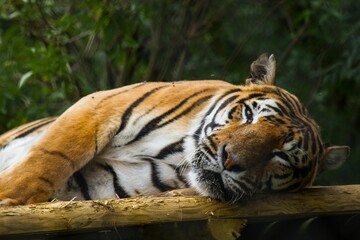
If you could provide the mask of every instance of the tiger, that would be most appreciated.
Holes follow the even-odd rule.
[[[50,199],[69,200],[75,198],[81,200],[120,198],[149,195],[175,189],[192,188],[199,195],[227,202],[234,202],[251,197],[254,193],[277,192],[293,192],[312,185],[317,175],[323,171],[336,169],[344,163],[350,152],[349,146],[330,146],[323,143],[318,125],[309,115],[307,110],[296,96],[275,85],[276,61],[274,55],[263,54],[250,65],[250,74],[243,85],[236,85],[220,80],[193,80],[173,82],[143,82],[115,89],[96,92],[82,98],[58,117],[50,117],[31,122],[0,135],[0,206],[11,206],[45,202]]]

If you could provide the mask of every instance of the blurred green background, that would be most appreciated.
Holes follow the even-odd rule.
[[[338,145],[349,145],[352,149],[352,156],[341,169],[321,175],[317,184],[339,184],[360,183],[360,5],[357,0],[300,0],[296,1],[286,0],[261,1],[249,0],[196,1],[188,0],[179,1],[161,0],[155,1],[125,0],[121,1],[111,0],[63,1],[47,0],[4,0],[0,7],[0,133],[23,123],[47,116],[60,114],[83,95],[99,90],[113,88],[141,81],[170,81],[186,79],[223,79],[236,84],[242,84],[249,72],[249,64],[264,52],[275,54],[278,63],[277,84],[297,95],[307,107],[321,127],[324,141]]]

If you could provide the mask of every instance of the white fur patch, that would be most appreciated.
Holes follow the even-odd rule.
[[[6,146],[4,148],[0,149],[0,172],[3,171],[21,161],[27,154],[29,150],[33,145],[39,141],[44,134],[45,131],[35,135],[31,135],[21,138],[16,139],[12,141]]]
[[[273,115],[274,115],[278,114],[271,108],[267,106],[271,106],[277,108],[276,101],[273,99],[266,99],[264,100],[254,100],[247,102],[248,106],[251,110],[253,115],[253,118],[252,123],[255,123],[262,117]],[[242,115],[242,119],[241,123],[246,123],[247,121],[246,115],[245,112],[245,108],[243,108]],[[253,107],[251,103],[253,102],[255,102],[258,104],[256,108]]]

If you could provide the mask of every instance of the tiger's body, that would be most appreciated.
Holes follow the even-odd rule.
[[[347,156],[349,149],[345,147],[335,147],[327,149],[323,146],[318,127],[295,96],[273,85],[275,76],[274,61],[272,57],[263,56],[252,65],[252,77],[245,86],[237,86],[221,81],[208,80],[165,83],[141,83],[107,91],[98,92],[85,97],[70,108],[58,118],[49,118],[25,125],[0,136],[0,145],[4,146],[0,153],[0,203],[4,205],[14,205],[45,201],[52,197],[60,199],[100,199],[132,196],[142,194],[151,194],[178,188],[193,187],[201,194],[228,201],[234,201],[255,192],[272,191],[295,191],[312,184],[317,173],[329,162],[334,165],[334,156],[342,161]]]
[[[190,179],[187,175],[188,169],[185,157],[186,153],[185,148],[187,142],[193,140],[199,124],[204,118],[209,107],[222,101],[216,101],[219,96],[224,95],[223,100],[229,97],[227,91],[237,89],[228,83],[216,81],[202,81],[200,82],[151,83],[142,83],[128,87],[128,92],[121,89],[113,91],[114,97],[109,97],[103,103],[100,99],[100,104],[110,104],[107,102],[113,102],[116,108],[115,112],[129,112],[121,117],[115,116],[117,124],[122,117],[124,119],[122,129],[112,138],[107,146],[97,154],[91,153],[96,156],[84,167],[73,175],[69,180],[54,196],[59,199],[71,199],[75,196],[79,199],[98,199],[133,196],[140,194],[152,194],[176,188],[188,187]],[[13,165],[15,161],[20,161],[22,157],[14,156],[13,152],[21,152],[25,156],[31,146],[35,144],[48,129],[52,122],[46,121],[45,125],[27,138],[22,138],[15,140],[0,152],[0,160],[10,158],[2,168]],[[125,94],[134,95],[135,90],[143,93],[132,98]],[[129,100],[117,107],[119,99]],[[88,99],[97,98],[98,92],[93,96],[88,96]],[[100,107],[94,106],[94,112]],[[20,147],[17,141],[24,144]],[[192,152],[192,148],[186,152]],[[149,100],[153,104],[148,104]]]

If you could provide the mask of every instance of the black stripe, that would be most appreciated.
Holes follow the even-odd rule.
[[[212,149],[214,149],[214,152],[218,151],[217,150],[217,146],[213,139],[210,137],[207,138],[207,139],[209,142]]]
[[[272,106],[273,105],[266,104],[265,106],[271,109],[277,113],[281,116],[283,115],[282,110],[281,112],[280,108]],[[278,105],[277,101],[276,104]]]
[[[286,98],[293,102],[293,106],[295,104],[296,107],[298,111],[302,114],[306,113],[303,111],[304,107],[303,106],[292,94],[286,94]]]
[[[240,104],[244,103],[246,101],[254,98],[258,98],[266,95],[263,93],[252,93],[254,94],[250,94],[248,97],[240,99],[238,102]]]
[[[116,135],[123,130],[126,126],[131,115],[132,115],[132,111],[139,105],[149,97],[149,96],[163,88],[167,87],[169,86],[161,86],[156,88],[155,88],[150,91],[147,92],[139,98],[132,103],[124,112],[122,116],[121,123],[121,124],[116,134]]]
[[[200,162],[204,153],[199,150],[196,150],[196,151],[192,159],[191,160],[190,164],[195,168],[200,168]]]
[[[211,133],[215,128],[222,127],[225,125],[218,124],[213,121],[207,124],[206,125],[204,128],[205,133],[206,133],[210,130],[207,129],[210,129]]]
[[[145,160],[149,162],[151,166],[151,176],[152,184],[158,189],[162,192],[167,191],[174,189],[174,187],[168,185],[162,182],[159,176],[160,176],[160,173],[155,162],[150,158],[143,158],[143,160]]]
[[[292,157],[292,158],[295,163],[296,164],[294,164],[296,168],[298,163],[299,164],[300,163],[300,159],[298,155],[299,155],[299,150],[297,150]]]
[[[113,168],[109,165],[107,164],[105,165],[99,164],[99,166],[111,174],[113,178],[113,183],[114,189],[119,198],[126,198],[131,196],[123,189],[123,188],[120,183],[117,175]]]
[[[301,163],[304,164],[305,164],[307,160],[308,160],[307,155],[302,155],[301,159]]]
[[[274,177],[275,179],[279,179],[283,180],[288,178],[291,177],[292,173],[290,172],[287,173],[279,175],[281,174],[275,174]]]
[[[233,114],[235,113],[238,108],[238,106],[235,106],[229,111],[228,116],[229,119],[233,119],[234,118]]]
[[[253,104],[252,105],[253,109],[255,109],[258,105],[256,101],[255,101],[251,103]]]
[[[286,153],[282,152],[275,152],[274,155],[275,155],[282,159],[283,160],[284,160],[290,163],[290,159],[288,155]]]
[[[272,122],[272,124],[274,124],[276,126],[284,125],[287,123],[280,118],[277,118],[276,115],[270,115],[268,116],[264,116],[264,118]],[[290,129],[291,131],[291,128]]]
[[[290,119],[292,124],[298,128],[299,129],[303,130],[307,130],[308,127],[305,122],[301,119],[294,116],[291,118]]]
[[[281,113],[283,114],[281,115],[285,114],[283,115],[289,115],[288,111],[283,107],[285,106],[283,106],[278,102],[276,102],[277,107],[279,108]]]
[[[311,147],[311,151],[313,155],[316,153],[316,148],[317,150],[316,144],[315,137],[313,129],[310,128],[310,133]]]
[[[284,93],[281,93],[282,103],[287,107],[288,111],[287,110],[286,115],[290,116],[290,117],[294,118],[296,114],[294,113],[298,112],[293,110],[296,109],[296,105],[295,107],[289,99],[288,99]]]
[[[240,181],[233,178],[232,179],[245,193],[249,193],[251,192],[251,188],[244,183]],[[250,186],[253,187],[255,186]]]
[[[176,174],[179,181],[180,180],[185,186],[186,187],[190,187],[190,186],[186,178],[184,178],[183,174],[184,170],[183,168],[185,167],[181,166],[174,166],[169,164],[170,167],[172,167]]]
[[[301,149],[302,147],[303,142],[303,138],[301,137],[299,137],[298,140],[297,147]]]
[[[312,171],[313,166],[313,162],[311,161],[309,161],[307,166],[301,167],[302,168],[293,167],[293,178],[298,179],[302,179],[308,176]],[[305,164],[307,160],[306,156],[302,156],[301,162],[304,164]]]
[[[125,144],[127,145],[131,144],[140,139],[144,137],[154,130],[158,128],[160,128],[170,123],[187,114],[193,110],[194,108],[211,98],[211,96],[208,96],[201,98],[195,102],[182,112],[176,116],[169,120],[159,125],[158,124],[167,116],[178,109],[190,99],[196,95],[198,94],[194,94],[194,95],[189,97],[173,108],[169,110],[161,115],[153,119],[142,128],[136,136],[136,137],[127,143]]]
[[[267,180],[265,184],[266,186],[265,192],[269,192],[273,191],[273,186],[272,179],[273,181],[273,176],[270,176],[268,180]]]
[[[206,170],[202,170],[198,176],[198,177],[201,182],[208,183],[207,187],[210,192],[214,193],[224,200],[231,200],[231,197],[233,197],[229,195],[229,191],[226,190],[224,183],[220,174],[210,171]]]
[[[59,157],[65,160],[70,163],[71,167],[74,169],[76,169],[76,167],[73,161],[66,155],[62,152],[58,151],[51,151],[41,148],[42,149],[38,149],[41,151],[46,154],[47,154]]]
[[[185,149],[183,147],[184,139],[183,137],[182,139],[176,142],[170,144],[165,147],[159,151],[159,153],[154,157],[157,159],[163,159],[167,157],[169,155],[173,154],[177,152],[181,152]]]
[[[285,125],[287,123],[281,119],[283,118],[274,117],[275,122],[276,122],[281,125]]]
[[[141,115],[139,116],[134,120],[133,120],[132,124],[134,125],[138,123],[139,120],[143,118],[143,117],[147,115],[155,109],[157,109],[160,105],[161,107],[162,102],[163,101],[159,102],[156,104],[152,105],[152,107],[150,108],[145,112]]]
[[[321,156],[323,152],[323,145],[321,141],[319,136],[317,134],[316,139],[319,151],[318,155],[319,154]]]
[[[307,151],[308,150],[309,138],[309,131],[305,131],[304,134],[304,139],[303,150]]]
[[[215,122],[215,119],[220,111],[222,110],[236,99],[239,97],[237,96],[234,96],[230,97],[221,104],[214,115],[211,122]]]
[[[93,159],[95,157],[98,152],[98,124],[96,124],[95,129],[94,142],[95,146]]]
[[[203,103],[209,100],[212,96],[210,95],[211,96],[206,96],[201,98],[196,101],[191,105],[176,116],[169,120],[165,122],[158,126],[159,128],[171,123],[178,119],[194,110],[194,108],[198,107],[199,106]]]
[[[288,130],[289,132],[286,137],[285,143],[292,141],[294,138],[294,133],[292,127],[290,127],[292,126],[288,127]],[[295,148],[296,146],[294,145],[293,147]]]
[[[50,120],[43,122],[45,123],[42,123],[39,125],[30,129],[19,135],[15,138],[13,139],[16,139],[24,137],[30,134],[40,128],[48,124],[52,123],[57,119],[51,119],[53,120],[48,121]],[[31,125],[30,127],[32,127]]]
[[[105,101],[112,98],[124,93],[129,92],[127,91],[131,91],[146,84],[146,82],[142,83],[140,83],[136,85],[135,84],[132,88],[126,89],[125,90],[121,88],[118,90],[122,89],[122,91],[120,91],[111,95],[109,95],[105,97],[98,103],[96,107],[100,107],[98,106],[100,105]],[[94,98],[96,96],[95,94]]]
[[[257,179],[256,178],[253,180],[248,177],[243,177],[242,181],[246,182],[248,185],[252,186],[253,189],[256,185],[257,187]]]
[[[91,197],[90,197],[88,185],[83,175],[78,171],[73,174],[73,176],[75,181],[79,187],[83,196],[85,200],[91,200]]]
[[[223,102],[217,109],[211,121],[203,129],[205,132],[206,134],[208,128],[211,128],[211,132],[215,127],[222,126],[215,122],[215,120],[219,112],[222,110],[236,99],[238,98],[238,95],[230,97]]]
[[[231,94],[237,92],[241,92],[241,89],[235,88],[237,89],[232,89],[226,92],[217,99],[205,114],[204,117],[201,122],[199,127],[194,133],[194,139],[197,145],[199,142],[200,134],[202,129],[203,129],[205,123],[205,119],[214,109],[221,100]]]
[[[209,155],[213,158],[215,159],[216,157],[216,153],[211,151],[210,147],[208,145],[204,144],[200,145],[202,146],[203,153],[207,153]]]

